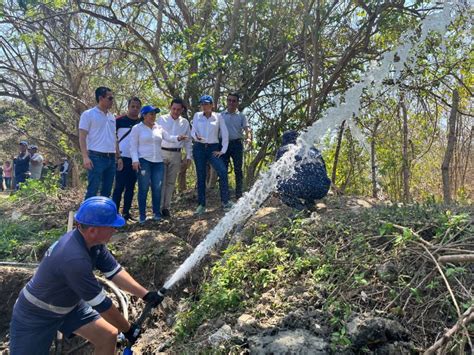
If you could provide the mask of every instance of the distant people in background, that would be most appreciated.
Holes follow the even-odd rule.
[[[289,206],[298,210],[309,209],[313,207],[315,200],[323,198],[328,193],[331,182],[327,175],[325,163],[320,152],[316,148],[311,147],[306,158],[297,154],[295,158],[295,173],[290,179],[278,181],[278,189],[282,201]],[[296,142],[298,136],[297,132],[293,130],[285,131],[282,137],[282,145],[277,152],[276,160],[279,160]]]
[[[198,196],[198,206],[195,212],[196,216],[206,212],[206,186],[207,164],[209,162],[216,172],[219,178],[221,202],[224,210],[229,210],[233,204],[229,200],[229,196],[227,170],[222,157],[226,153],[228,146],[228,131],[225,123],[221,116],[213,111],[213,99],[210,95],[205,95],[200,98],[201,111],[194,114],[191,135],[194,141],[193,148],[193,155],[196,167]],[[222,149],[219,143],[219,136],[222,136]]]
[[[62,189],[65,189],[67,186],[67,179],[69,171],[69,164],[67,156],[62,158],[62,164],[61,162],[59,170],[60,176],[60,184]]]
[[[4,164],[0,163],[0,191],[2,191],[2,193],[5,189],[4,185],[3,170],[3,165]]]
[[[18,155],[14,160],[14,167],[15,181],[14,186],[17,191],[19,188],[19,184],[24,183],[29,175],[29,167],[30,155],[27,150],[28,148],[28,143],[25,141],[21,141],[19,144],[19,149],[20,151]]]
[[[120,153],[122,158],[123,166],[122,170],[116,172],[115,179],[115,185],[112,197],[113,201],[116,203],[118,211],[120,208],[122,193],[124,196],[124,200],[122,214],[125,220],[135,220],[130,213],[137,177],[137,173],[133,170],[132,161],[130,153],[130,134],[133,128],[136,124],[140,123],[139,116],[142,104],[140,99],[137,97],[133,97],[128,100],[128,110],[126,115],[121,116],[116,119],[116,129]]]
[[[31,145],[29,149],[30,156],[29,169],[31,176],[29,176],[33,179],[39,180],[41,177],[41,175],[43,167],[43,160],[44,160],[42,155],[38,153],[38,147],[35,145]]]
[[[160,203],[161,203],[161,191],[164,168],[163,159],[161,155],[161,145],[163,139],[173,142],[178,142],[187,139],[187,136],[171,136],[162,128],[156,122],[156,115],[160,110],[150,105],[142,107],[140,114],[143,121],[133,127],[131,132],[130,151],[133,169],[138,172],[138,194],[139,216],[139,223],[144,223],[146,220],[146,204],[148,191],[151,185],[153,220],[158,221],[161,219]]]
[[[85,199],[94,196],[100,191],[101,196],[109,197],[112,189],[117,164],[117,170],[121,170],[123,165],[118,146],[116,136],[116,124],[114,115],[109,111],[113,104],[114,97],[111,89],[104,87],[98,87],[95,91],[95,95],[97,106],[83,112],[80,118],[79,127],[79,139],[84,168],[88,170],[88,184]]]
[[[189,138],[175,143],[164,140],[161,144],[161,154],[163,158],[164,166],[164,172],[161,195],[161,213],[162,217],[171,217],[170,206],[172,197],[176,183],[176,179],[181,168],[182,160],[181,152],[184,147],[186,154],[184,163],[190,165],[192,157],[191,129],[188,120],[181,116],[184,108],[184,102],[180,99],[176,98],[171,101],[169,114],[161,116],[157,122],[170,136],[185,136]]]
[[[6,189],[10,189],[12,188],[11,184],[12,180],[12,169],[11,162],[6,160],[3,166],[3,176],[5,183],[5,187]]]
[[[244,143],[244,138],[246,144],[250,147],[252,140],[252,134],[246,118],[244,114],[238,111],[238,106],[240,98],[239,94],[235,93],[229,93],[227,97],[227,109],[221,113],[221,117],[224,119],[229,135],[229,143],[227,151],[222,157],[228,172],[229,165],[231,158],[233,164],[236,184],[235,191],[235,196],[238,200],[242,195],[243,181],[243,173],[242,169],[243,165]]]

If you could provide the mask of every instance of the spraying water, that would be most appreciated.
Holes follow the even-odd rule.
[[[395,77],[399,77],[400,73],[405,65],[409,66],[414,64],[406,62],[412,48],[416,47],[424,41],[430,31],[445,33],[450,22],[454,7],[453,2],[447,2],[442,11],[434,13],[423,20],[421,27],[421,33],[417,38],[412,30],[401,37],[401,45],[396,49],[385,54],[380,64],[374,63],[360,81],[346,92],[343,104],[336,98],[336,106],[329,109],[324,117],[317,121],[298,137],[297,143],[286,152],[281,159],[271,165],[270,169],[259,178],[250,191],[245,194],[221,220],[178,269],[165,283],[164,288],[169,289],[190,272],[195,265],[236,225],[243,222],[255,212],[277,186],[278,179],[289,179],[294,172],[295,154],[306,156],[309,149],[312,145],[330,131],[336,130],[345,119],[354,135],[365,148],[367,147],[364,137],[353,121],[353,117],[358,115],[360,107],[360,97],[364,89],[371,94],[376,94],[381,89],[383,80],[391,70],[395,70]],[[399,61],[393,60],[397,54]],[[412,41],[417,45],[413,46]]]

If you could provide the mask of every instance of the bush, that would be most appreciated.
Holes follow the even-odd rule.
[[[65,229],[59,229],[41,230],[42,225],[38,222],[29,220],[13,221],[6,219],[0,221],[0,259],[20,261],[37,262],[48,247],[64,233]]]
[[[24,183],[20,183],[20,187],[18,191],[9,197],[10,202],[15,202],[21,199],[28,199],[29,202],[38,202],[42,201],[49,196],[57,196],[60,190],[59,183],[59,179],[57,175],[53,174],[48,174],[41,180],[31,179],[27,179]]]

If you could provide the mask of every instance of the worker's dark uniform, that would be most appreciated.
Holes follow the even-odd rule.
[[[295,173],[290,179],[278,181],[278,191],[283,202],[289,206],[300,210],[311,207],[315,200],[323,198],[328,193],[331,182],[327,175],[325,163],[319,151],[315,148],[311,147],[308,152],[306,157],[304,158],[297,154],[295,158]],[[282,139],[282,145],[279,149],[276,156],[276,160],[280,159],[290,148],[296,141],[298,134],[296,131],[291,130],[284,133]]]
[[[110,280],[122,269],[105,245],[96,245],[89,250],[82,235],[77,229],[64,235],[48,249],[34,276],[21,291],[14,308],[10,328],[10,350],[12,355],[25,354],[47,354],[58,329],[67,337],[71,336],[74,331],[100,317],[98,313],[108,310],[112,304],[94,275],[93,270],[98,269]]]

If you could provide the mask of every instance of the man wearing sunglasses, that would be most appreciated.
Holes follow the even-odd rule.
[[[122,170],[123,164],[117,142],[116,131],[116,123],[114,115],[110,112],[114,98],[112,91],[106,87],[99,87],[95,90],[96,106],[83,112],[80,118],[79,127],[79,139],[84,168],[88,170],[88,185],[85,199],[97,195],[100,189],[100,196],[110,197],[111,192],[116,170]]]

